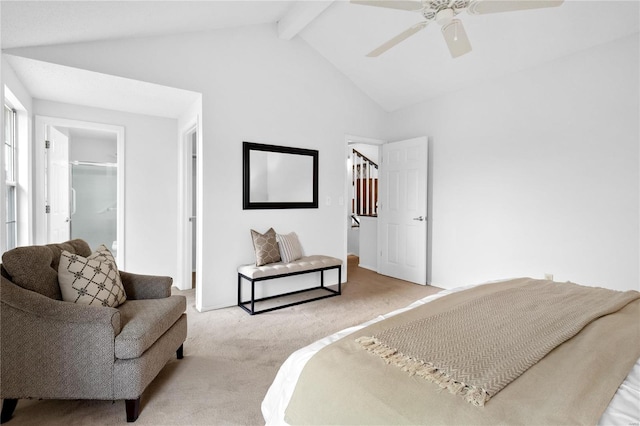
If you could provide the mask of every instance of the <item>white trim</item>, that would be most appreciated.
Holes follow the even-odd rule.
[[[178,257],[177,274],[178,281],[175,285],[179,288],[191,288],[191,279],[192,265],[185,253],[191,253],[192,249],[190,235],[186,234],[190,230],[188,226],[188,213],[191,208],[189,203],[191,199],[191,194],[187,194],[186,170],[187,166],[186,161],[191,158],[191,143],[187,143],[187,135],[195,129],[196,135],[197,166],[196,199],[196,270],[195,309],[202,312],[203,276],[202,260],[203,248],[202,228],[203,208],[203,162],[204,152],[203,148],[202,99],[200,95],[198,100],[192,104],[178,120],[178,131],[176,135],[178,158],[178,221],[177,225],[178,235],[178,243],[181,252]]]
[[[15,130],[16,144],[16,189],[18,193],[17,199],[18,203],[17,208],[18,232],[17,246],[31,245],[33,241],[33,225],[32,168],[31,121],[28,111],[8,86],[3,85],[3,102],[16,110],[16,126]],[[6,250],[6,238],[4,225],[0,233],[2,243],[0,251]],[[3,180],[0,190],[0,199],[5,200],[5,185]],[[1,164],[4,164],[4,148],[0,156]],[[6,217],[4,200],[2,206],[3,217]],[[0,122],[4,129],[4,114]]]
[[[7,214],[6,212],[5,191],[6,191],[4,179],[4,166],[5,162],[4,157],[4,141],[2,141],[3,147],[0,151],[0,202],[1,200],[0,209],[0,217],[4,218]],[[6,250],[6,242],[7,240],[5,227],[0,225],[0,253],[4,253]],[[5,100],[6,93],[5,90],[5,85],[0,83],[0,94],[4,103]],[[0,117],[0,128],[4,133],[4,113]]]
[[[34,198],[35,204],[33,209],[35,222],[34,239],[35,244],[47,244],[47,230],[45,208],[45,142],[48,126],[54,126],[96,130],[114,133],[117,139],[117,196],[118,200],[117,221],[117,239],[118,243],[117,258],[118,268],[125,269],[126,252],[125,234],[125,128],[121,126],[68,119],[36,115],[35,120],[34,163]]]
[[[179,280],[177,287],[181,289],[191,289],[192,259],[191,228],[188,221],[191,208],[192,196],[187,177],[190,167],[192,152],[192,142],[189,136],[195,132],[196,136],[197,169],[196,184],[196,270],[195,297],[195,307],[197,311],[203,312],[202,302],[203,284],[202,278],[203,264],[202,256],[203,250],[202,232],[203,204],[203,151],[202,106],[200,98],[179,120],[178,147],[178,203],[179,207],[178,218],[178,241],[181,247],[178,263],[177,273]]]
[[[198,117],[196,116],[181,129],[179,141],[179,186],[178,191],[179,195],[178,234],[182,247],[179,254],[178,274],[180,278],[176,286],[181,290],[186,290],[191,289],[193,264],[192,251],[193,243],[192,238],[191,225],[189,221],[191,208],[193,201],[191,187],[192,182],[190,178],[192,158],[192,136],[195,131],[197,140],[199,139],[198,132]],[[198,215],[196,213],[196,252],[198,251],[197,246],[199,231]],[[199,277],[197,259],[196,255],[196,281]],[[198,200],[196,195],[196,204],[199,205]],[[198,146],[196,149],[199,155]]]

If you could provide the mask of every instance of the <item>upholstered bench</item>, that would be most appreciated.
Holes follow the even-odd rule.
[[[321,255],[305,256],[289,263],[280,262],[259,266],[251,264],[238,267],[238,306],[252,315],[301,304],[330,297],[341,295],[341,276],[342,260],[333,257]],[[316,287],[255,299],[255,283],[272,279],[316,272],[320,272],[320,285]],[[319,296],[257,311],[254,303],[275,298],[317,290],[321,289],[327,293]],[[324,281],[324,270],[338,269],[338,289],[336,290],[326,287]],[[243,302],[242,291],[242,279],[248,280],[251,284],[251,299]]]

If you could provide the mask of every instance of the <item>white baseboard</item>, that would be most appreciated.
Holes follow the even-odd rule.
[[[377,273],[377,268],[375,267],[373,267],[360,263],[358,266],[362,268],[370,270]]]

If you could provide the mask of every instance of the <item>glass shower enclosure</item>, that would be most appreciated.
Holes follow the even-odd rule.
[[[112,163],[100,163],[76,161],[71,161],[71,238],[83,238],[94,251],[100,244],[105,244],[115,257],[117,256],[117,165]]]

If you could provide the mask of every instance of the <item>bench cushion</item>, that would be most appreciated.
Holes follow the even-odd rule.
[[[322,255],[305,256],[295,261],[287,263],[279,262],[261,266],[255,266],[255,264],[245,265],[238,267],[238,273],[250,279],[254,279],[293,273],[323,268],[339,266],[342,265],[342,260],[333,257]]]

